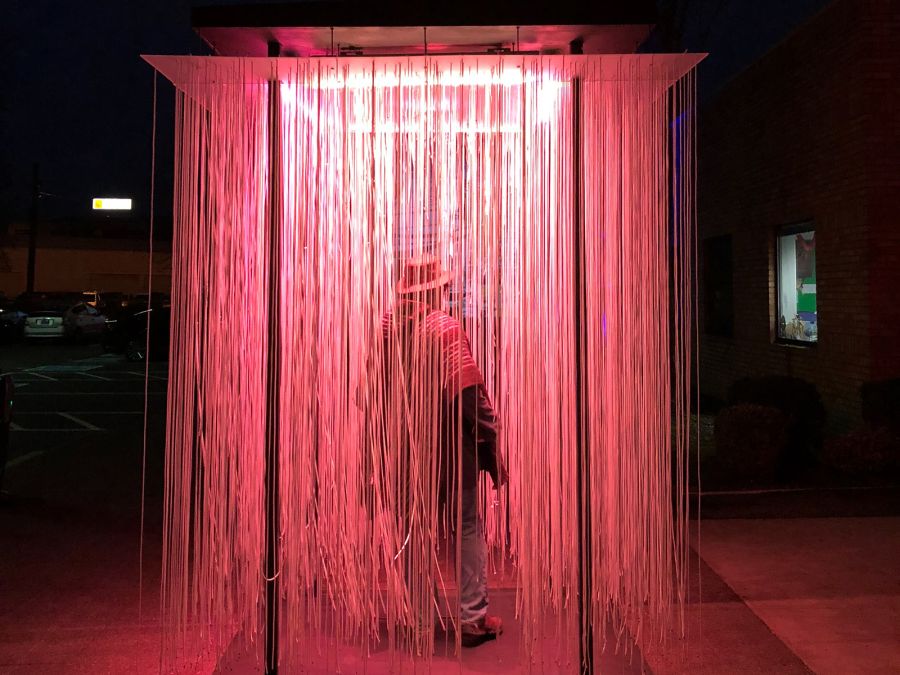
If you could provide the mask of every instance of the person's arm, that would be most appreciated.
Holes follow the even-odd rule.
[[[488,472],[493,480],[495,487],[499,487],[507,482],[508,476],[505,465],[499,455],[497,448],[497,438],[498,420],[486,392],[482,386],[470,386],[462,391],[463,422],[475,440],[478,458],[479,468]]]

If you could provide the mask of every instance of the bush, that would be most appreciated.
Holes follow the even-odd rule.
[[[728,391],[728,401],[730,405],[751,404],[776,408],[788,418],[786,450],[779,462],[781,477],[788,478],[798,474],[804,467],[814,464],[823,444],[826,411],[815,385],[798,378],[782,376],[769,376],[757,378],[746,378],[736,381]]]
[[[887,478],[900,472],[900,435],[887,427],[883,426],[875,429],[862,429],[828,440],[824,448],[823,458],[830,466],[852,474],[880,474]]]
[[[880,381],[869,382],[862,385],[861,389],[862,417],[871,427],[892,429],[895,433],[900,432],[900,378]]]
[[[789,419],[783,412],[774,407],[751,404],[739,404],[723,408],[716,417],[715,434],[716,454],[723,467],[737,477],[749,480],[760,479],[764,480],[778,477],[782,471],[783,458],[787,453],[789,430]]]

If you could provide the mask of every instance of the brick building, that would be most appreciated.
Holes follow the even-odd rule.
[[[144,293],[148,288],[149,258],[146,240],[118,238],[100,238],[44,236],[36,252],[35,291],[73,291],[94,290],[110,292]],[[0,241],[0,294],[12,299],[26,290],[28,251],[26,241]],[[171,245],[159,243],[153,259],[153,287],[168,293],[171,286]]]
[[[739,377],[782,374],[800,377],[816,385],[827,408],[832,432],[843,431],[860,423],[860,386],[868,381],[900,376],[900,55],[900,6],[890,0],[836,0],[732,81],[701,114],[699,125],[700,342],[701,392],[722,399],[731,383]]]

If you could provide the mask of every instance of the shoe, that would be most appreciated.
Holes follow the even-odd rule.
[[[469,648],[476,647],[488,641],[495,639],[502,634],[502,620],[496,616],[486,616],[474,623],[462,623],[460,631],[461,643],[463,647]]]

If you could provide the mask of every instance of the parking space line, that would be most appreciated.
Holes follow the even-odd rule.
[[[143,415],[143,410],[135,410],[131,411],[46,411],[17,411],[16,416],[35,415],[60,414],[65,413],[72,415]]]
[[[74,359],[69,362],[73,363],[93,363],[105,361],[111,361],[118,360],[120,357],[115,354],[109,353],[105,354],[78,359]]]
[[[24,430],[22,427],[14,422],[10,422],[10,430],[15,431],[20,431]]]
[[[156,375],[150,374],[147,376],[151,379],[155,379],[160,380],[167,381],[168,377],[163,377]],[[122,371],[130,374],[138,376],[142,379],[145,377],[145,373],[141,373],[133,371]]]
[[[20,456],[19,456],[7,461],[6,468],[11,468],[15,466],[19,465],[36,457],[43,455],[45,451],[33,451]]]
[[[90,379],[73,377],[60,378],[60,382],[92,382],[96,379],[102,379],[106,381],[117,381],[109,378],[94,378]],[[91,374],[85,373],[78,373],[89,376]]]
[[[25,370],[26,373],[51,381],[58,382],[59,380],[50,376],[39,373],[32,370]]]
[[[113,379],[97,375],[87,372],[82,371],[78,373],[78,374],[93,378],[100,380],[109,381],[113,381]]]
[[[97,380],[93,379],[90,379],[75,377],[65,377],[61,378],[57,378],[53,381],[66,383],[79,382],[93,382]],[[39,380],[28,380],[23,384],[19,384],[20,380],[17,377],[16,382],[16,387],[24,386],[24,384],[37,383],[43,383]],[[115,381],[130,382],[133,380],[117,380],[109,378],[96,378],[98,379],[102,379],[106,381]],[[85,375],[90,375],[87,373],[82,373]]]
[[[89,429],[81,427],[70,428],[72,427],[65,428],[59,427],[61,428],[35,428],[37,429],[26,428],[10,429],[18,433],[37,433],[60,432],[70,433],[75,432],[103,432],[103,429]]]
[[[38,396],[45,397],[68,396],[115,396],[119,397],[124,396],[144,396],[144,392],[24,392],[20,396]],[[167,392],[163,391],[152,391],[147,393],[150,396],[167,396]]]
[[[102,431],[104,430],[69,413],[63,412],[57,412],[58,415],[64,418],[74,422],[80,425],[86,429],[93,431]]]
[[[22,382],[35,382],[40,381],[36,378],[32,378],[24,379],[23,376],[33,375],[31,373],[24,371],[12,371],[14,372],[0,374],[0,376],[4,376],[8,375],[13,377],[17,385]]]
[[[135,411],[82,411],[70,412],[70,414],[81,415],[143,415],[145,411],[141,410]],[[160,410],[158,414],[162,414],[165,412]],[[149,411],[149,414],[156,414],[152,411]]]

